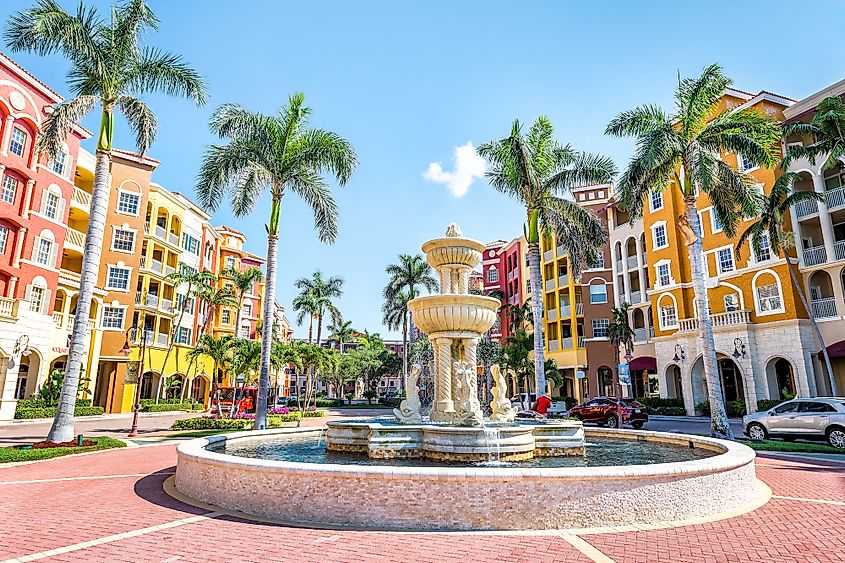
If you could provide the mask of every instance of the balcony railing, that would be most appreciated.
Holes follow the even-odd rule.
[[[150,263],[149,269],[156,272],[161,273],[163,269],[163,265],[162,262],[152,259]]]
[[[90,209],[91,199],[91,194],[74,185],[72,195],[72,203],[76,204],[81,207],[88,209]]]
[[[165,299],[161,299],[160,309],[162,312],[169,313],[173,312],[173,303],[171,300]]]
[[[553,251],[554,250],[549,250],[543,253],[543,260],[547,262],[552,260],[554,256]]]
[[[812,266],[821,264],[827,261],[826,251],[823,245],[804,249],[803,253],[805,266]]]
[[[801,218],[812,215],[818,213],[818,202],[815,200],[806,200],[798,203],[795,207],[795,212],[797,217]]]
[[[169,338],[167,334],[158,334],[156,338],[156,345],[159,346],[166,347],[168,344],[168,340]]]
[[[63,313],[59,312],[54,312],[53,315],[54,325],[56,329],[61,329],[63,325],[64,320],[64,316]]]
[[[554,283],[554,279],[550,279],[552,280],[547,280],[544,285],[546,291],[548,291],[553,290],[555,286]]]
[[[642,295],[640,291],[635,291],[630,293],[630,304],[638,304],[642,302]]]
[[[845,260],[845,240],[844,240],[834,242],[834,248],[836,260]]]
[[[75,229],[68,227],[66,235],[65,244],[70,244],[76,246],[80,248],[84,248],[86,237],[84,233]]]
[[[13,298],[0,297],[0,317],[3,317],[13,319],[17,319],[17,300]]]
[[[175,272],[176,271],[175,267],[168,265],[164,265],[163,268],[163,275],[167,276]]]
[[[557,320],[557,309],[549,309],[546,314],[547,314],[547,320],[552,321]]]
[[[508,281],[512,281],[514,278],[516,274],[516,270],[513,270],[507,274],[507,279]]]
[[[557,340],[550,340],[549,343],[549,350],[552,351],[557,351],[559,348],[559,341]]]
[[[564,256],[564,250],[562,245],[560,245],[556,247],[556,254],[559,258],[560,257]]]
[[[559,276],[558,281],[558,285],[561,287],[567,287],[569,284],[569,278],[568,274],[566,275]]]
[[[750,310],[739,310],[711,315],[711,321],[714,328],[747,324],[750,322]],[[679,331],[685,332],[698,330],[698,317],[694,318],[682,319],[679,322]]]
[[[640,328],[633,328],[634,336],[634,342],[647,342],[649,338],[648,328],[644,327]]]
[[[811,303],[814,318],[818,319],[836,317],[837,315],[837,311],[834,297],[828,297],[826,298],[814,299]]]
[[[157,307],[158,305],[159,300],[158,299],[158,295],[152,294],[148,294],[145,299],[145,305],[152,307]]]
[[[635,256],[629,256],[626,261],[627,267],[628,270],[635,269],[637,266],[637,257]]]
[[[836,208],[845,207],[845,186],[833,189],[826,192],[826,202],[829,210],[838,209]]]
[[[574,342],[572,337],[563,337],[561,340],[561,349],[565,350],[573,348],[573,342]]]
[[[59,271],[58,282],[61,284],[73,287],[78,286],[81,282],[81,274],[65,269],[60,269]]]
[[[585,337],[583,336],[579,336],[578,339],[578,346],[579,348],[583,348],[585,343]]]
[[[166,240],[167,231],[164,227],[159,225],[155,225],[155,236],[162,240]]]
[[[169,233],[168,236],[168,240],[172,245],[177,246],[179,245],[179,237],[177,234],[173,233]]]
[[[576,316],[582,316],[583,314],[583,304],[579,302],[580,303],[576,303]]]
[[[564,319],[570,317],[571,315],[571,308],[569,305],[565,305],[561,304],[560,309],[560,318]]]
[[[73,328],[75,320],[75,315],[72,314],[67,317],[67,324],[64,325],[64,327],[70,330]],[[89,332],[96,329],[96,319],[89,319],[87,325],[87,331]],[[54,312],[54,323],[56,320],[56,315]],[[62,326],[56,325],[57,328],[61,328]],[[58,314],[61,315],[61,313]]]

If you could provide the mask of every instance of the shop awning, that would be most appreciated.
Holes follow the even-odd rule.
[[[656,358],[644,356],[644,357],[633,358],[629,364],[631,372],[641,372],[643,371],[656,372],[657,367]]]
[[[828,355],[832,358],[845,358],[845,340],[833,344],[827,347]]]

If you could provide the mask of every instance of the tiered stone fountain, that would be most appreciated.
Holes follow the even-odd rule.
[[[418,366],[414,366],[406,382],[407,399],[393,412],[401,426],[370,422],[329,422],[326,439],[327,450],[366,453],[372,458],[417,457],[455,461],[523,461],[535,456],[562,455],[582,455],[584,451],[584,435],[580,421],[534,424],[513,424],[515,412],[507,399],[504,378],[496,366],[493,370],[495,383],[491,418],[485,422],[478,397],[477,380],[477,347],[482,334],[494,324],[500,302],[494,298],[469,293],[469,275],[482,259],[483,242],[463,237],[456,223],[448,227],[445,237],[427,241],[422,247],[428,262],[438,273],[440,280],[440,293],[417,298],[409,302],[416,326],[428,335],[434,349],[434,399],[428,423],[424,424],[417,389]]]

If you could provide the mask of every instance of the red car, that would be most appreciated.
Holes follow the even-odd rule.
[[[584,422],[591,422],[603,424],[610,428],[617,427],[618,417],[618,399],[613,397],[597,397],[582,405],[572,407],[568,412],[569,416],[577,418]],[[622,407],[623,423],[627,423],[639,430],[648,420],[647,408],[640,403],[629,399],[622,399]]]

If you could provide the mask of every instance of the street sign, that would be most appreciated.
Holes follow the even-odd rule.
[[[577,370],[576,373],[576,377],[579,379],[584,379],[585,377],[585,372],[581,370]]]
[[[621,384],[630,385],[631,381],[630,374],[630,370],[628,364],[619,364],[618,366],[619,380]]]

